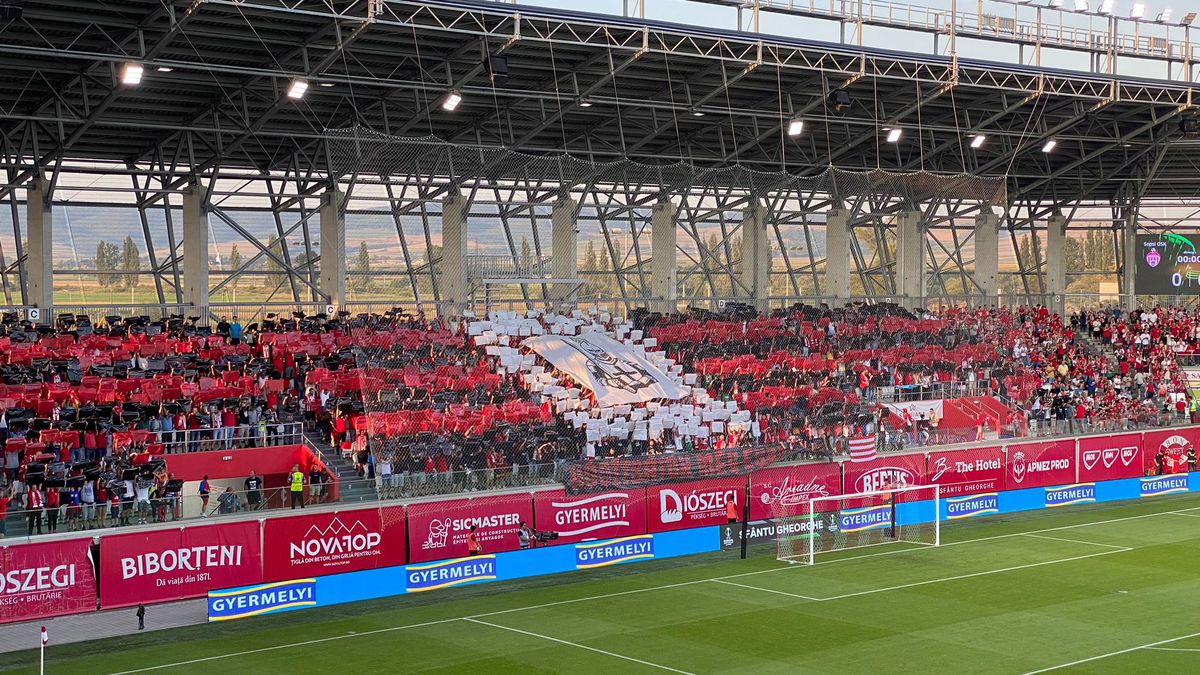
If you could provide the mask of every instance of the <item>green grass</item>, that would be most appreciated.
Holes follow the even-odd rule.
[[[778,564],[770,547],[757,547],[748,561],[721,553],[445,591],[50,648],[47,653],[49,674],[113,672],[174,665],[162,671],[206,673],[547,672],[594,673],[679,671],[693,673],[1024,673],[1101,656],[1062,671],[1101,673],[1192,673],[1200,670],[1200,495],[1179,495],[1147,500],[946,523],[940,548],[878,547],[827,555],[814,566]],[[0,655],[0,668],[29,671],[36,667],[37,651]]]

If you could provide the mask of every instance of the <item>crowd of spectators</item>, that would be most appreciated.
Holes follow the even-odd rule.
[[[643,455],[762,443],[786,444],[798,454],[831,457],[841,454],[847,437],[886,431],[923,443],[973,439],[938,427],[937,419],[901,419],[879,407],[890,400],[987,393],[1012,406],[1012,417],[979,420],[968,433],[979,437],[985,429],[1006,435],[1122,429],[1195,413],[1178,364],[1179,356],[1200,351],[1200,311],[1175,308],[1078,312],[1065,323],[1043,307],[971,310],[951,307],[915,314],[891,304],[858,305],[840,308],[795,306],[763,317],[741,308],[718,314],[701,311],[664,315],[635,310],[626,324],[652,340],[707,398],[750,413],[749,421],[701,437],[663,428],[648,436],[591,438],[521,376],[468,334],[467,321],[445,321],[395,311],[380,315],[275,317],[243,328],[236,317],[204,327],[193,319],[60,317],[55,326],[33,327],[8,314],[0,324],[0,442],[5,450],[0,492],[8,508],[47,513],[32,529],[81,528],[178,517],[179,486],[169,472],[170,454],[300,441],[300,425],[353,459],[363,479],[373,480],[384,497],[538,482],[557,464],[587,456]],[[609,332],[625,319],[592,314],[591,323]],[[511,336],[508,346],[518,348],[524,336]],[[553,315],[537,316],[549,327]]]

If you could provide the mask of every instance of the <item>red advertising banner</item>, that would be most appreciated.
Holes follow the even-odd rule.
[[[1137,477],[1142,475],[1142,435],[1137,433],[1108,436],[1087,437],[1078,439],[1078,477],[1077,482],[1090,482]]]
[[[251,521],[104,536],[100,548],[100,597],[102,607],[109,608],[203,596],[210,590],[255,584],[262,581],[262,570],[258,522]]]
[[[90,552],[91,538],[84,538],[51,543],[12,545],[0,549],[0,623],[45,618],[95,610],[97,597],[96,585]]]
[[[406,535],[404,510],[401,505],[381,508],[360,509],[280,518],[266,519],[263,523],[263,582],[279,581],[406,564]]]
[[[408,534],[410,562],[414,563],[468,556],[467,538],[471,525],[477,528],[476,537],[484,553],[494,553],[519,549],[517,532],[520,522],[533,523],[533,502],[530,494],[511,494],[446,501],[408,504]]]
[[[1005,488],[1010,490],[1044,486],[1073,484],[1077,482],[1076,443],[1074,439],[1009,445],[1005,447],[1007,455]]]
[[[535,529],[559,533],[558,543],[570,543],[643,534],[647,532],[646,490],[641,488],[618,491],[568,497],[563,490],[536,493],[534,497]]]
[[[1143,475],[1157,475],[1186,472],[1188,451],[1200,449],[1200,427],[1187,427],[1143,433],[1142,471]]]
[[[1002,446],[996,446],[930,453],[927,460],[928,482],[932,484],[940,484],[940,496],[945,497],[993,492],[1004,489],[1005,464]]]
[[[800,515],[807,512],[807,502],[815,497],[835,496],[841,493],[841,474],[839,465],[835,463],[823,463],[764,469],[752,473],[750,479],[750,520],[761,520],[791,515]]]
[[[738,514],[742,512],[742,496],[745,492],[746,478],[716,479],[650,487],[647,491],[648,532],[658,532],[722,524],[728,522],[727,507],[731,501],[737,506]]]
[[[924,453],[887,456],[881,456],[871,461],[858,463],[848,462],[843,463],[843,484],[845,493],[857,493],[878,491],[889,485],[896,487],[903,487],[915,485],[922,485],[926,483],[925,459]]]

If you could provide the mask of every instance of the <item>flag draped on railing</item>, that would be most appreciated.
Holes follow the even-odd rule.
[[[570,463],[567,467],[563,482],[568,494],[582,494],[620,488],[641,487],[670,482],[690,481],[707,478],[741,475],[763,468],[797,451],[793,448],[780,444],[764,446],[738,447],[690,453],[678,453],[644,456],[629,456],[600,459],[585,459]]]
[[[848,446],[850,461],[855,463],[871,461],[877,457],[876,443],[876,438],[873,436],[864,436],[862,437],[853,437],[848,439]]]

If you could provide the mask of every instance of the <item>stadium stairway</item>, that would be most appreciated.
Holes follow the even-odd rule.
[[[313,449],[317,450],[339,482],[339,502],[352,503],[378,499],[378,494],[374,486],[364,479],[360,478],[352,462],[341,451],[335,451],[321,435],[315,432],[305,432],[305,440]]]
[[[1104,345],[1101,341],[1096,339],[1088,332],[1085,331],[1078,334],[1078,338],[1092,354],[1104,358],[1110,373],[1119,371],[1119,362],[1112,348]]]

